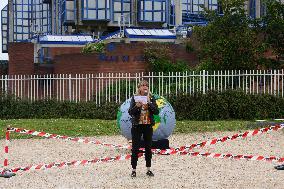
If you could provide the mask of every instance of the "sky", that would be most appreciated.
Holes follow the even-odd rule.
[[[6,53],[3,54],[2,51],[2,38],[1,23],[1,18],[0,21],[0,60],[7,60],[8,58],[8,54]],[[8,4],[8,0],[0,0],[0,10],[1,10]]]

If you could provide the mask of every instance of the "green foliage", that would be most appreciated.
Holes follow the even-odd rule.
[[[188,94],[171,95],[166,97],[173,107],[176,113],[177,120],[224,120],[239,119],[243,120],[264,119],[271,119],[284,117],[284,100],[283,98],[270,95],[260,95],[246,94],[242,91],[234,91],[228,90],[220,93],[212,91],[206,94],[196,93],[192,95]],[[0,99],[0,119],[40,119],[61,118],[84,119],[99,119],[112,120],[116,119],[117,111],[121,104],[111,103],[104,103],[98,106],[93,101],[87,102],[80,102],[76,103],[67,101],[61,102],[53,100],[44,100],[32,102],[23,100],[16,99],[12,96],[8,95],[2,95]]]
[[[146,46],[144,50],[144,54],[146,59],[147,60],[151,62],[152,60],[159,59],[169,59],[171,54],[170,45],[167,43],[150,42],[146,42]]]
[[[64,101],[62,102],[54,100],[41,100],[32,102],[25,100],[21,100],[17,99],[10,95],[0,95],[0,107],[1,105],[0,114],[0,119],[15,119],[26,118],[24,119],[33,118],[41,119],[56,118],[72,118],[81,119],[85,118],[90,119],[115,119],[117,110],[120,104],[112,103],[104,103],[99,106],[94,103],[96,102],[77,102],[79,103],[74,102]]]
[[[252,23],[245,13],[244,4],[245,4],[244,0],[223,0],[219,2],[223,5],[222,6],[224,12],[224,16],[219,16],[215,11],[211,11],[207,10],[206,15],[210,23],[205,27],[195,27],[194,29],[196,36],[200,43],[201,47],[201,51],[200,55],[201,61],[201,67],[208,69],[221,70],[228,70],[239,69],[243,70],[248,69],[255,69],[257,61],[256,51],[261,43],[257,40],[257,32],[256,32],[248,26]]]
[[[270,46],[275,54],[279,63],[281,60],[283,65],[284,61],[284,4],[276,0],[267,0],[266,3],[267,10],[266,12],[266,16],[264,16],[262,20],[264,24],[264,28],[265,42],[270,45]]]
[[[284,116],[284,99],[280,97],[276,97],[271,95],[260,95],[246,94],[241,91],[233,91],[229,90],[221,93],[215,92],[210,92],[206,94],[197,93],[193,95],[186,94],[182,94],[177,96],[172,96],[167,99],[172,105],[176,111],[176,115],[178,120],[215,120],[238,119],[248,120],[259,119],[278,118]]]
[[[173,63],[171,60],[171,53],[170,46],[168,43],[164,43],[150,42],[151,43],[146,43],[146,46],[144,50],[144,53],[146,61],[150,64],[150,68],[152,72],[162,72],[166,73],[173,72],[184,72],[188,70],[189,70],[189,68],[186,62],[180,61],[175,62],[177,63]]]
[[[87,54],[93,53],[94,52],[101,53],[105,52],[105,44],[102,42],[99,42],[95,43],[89,43],[84,46],[82,50],[82,53]]]
[[[190,53],[195,51],[194,47],[193,46],[190,42],[187,42],[186,45],[186,52]]]

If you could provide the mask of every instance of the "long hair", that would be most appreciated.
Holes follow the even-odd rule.
[[[147,82],[149,81],[143,80],[142,80],[138,83],[135,95],[140,95],[139,88],[143,85],[147,85],[149,89],[149,83]],[[148,90],[149,97],[150,96],[152,96],[152,92],[151,94],[150,90]]]

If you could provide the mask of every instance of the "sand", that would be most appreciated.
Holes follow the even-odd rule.
[[[193,157],[185,155],[155,155],[153,158],[153,164],[152,169],[155,176],[149,179],[146,175],[145,160],[142,158],[139,159],[136,178],[130,178],[131,171],[130,160],[125,160],[116,162],[102,163],[87,165],[72,166],[61,168],[54,168],[46,170],[24,171],[17,172],[17,175],[11,178],[0,178],[0,188],[26,188],[33,189],[37,188],[54,189],[73,188],[71,189],[92,188],[198,188],[265,188],[269,189],[274,188],[284,189],[284,171],[275,170],[273,167],[280,163],[275,163],[260,161],[234,160],[226,159],[219,159],[200,157]],[[9,168],[47,163],[89,159],[93,159],[97,157],[110,156],[121,154],[130,153],[126,150],[116,150],[105,147],[92,144],[84,144],[54,139],[25,139],[13,140],[13,134],[9,149]],[[200,149],[194,151],[221,153],[227,153],[249,155],[277,156],[284,157],[284,131],[277,131],[267,134],[265,134],[240,140],[231,141]],[[188,144],[199,142],[217,137],[229,136],[239,132],[216,132],[214,133],[200,133],[183,135],[179,134],[172,135],[169,139],[171,147],[175,147]],[[115,144],[127,144],[126,139],[121,136],[101,136],[96,138],[92,137],[89,139],[94,139]],[[1,147],[5,145],[5,140],[0,140]],[[0,157],[5,153],[1,150]],[[3,161],[1,157],[1,165]]]

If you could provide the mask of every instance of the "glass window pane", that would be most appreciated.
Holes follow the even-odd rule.
[[[123,11],[130,11],[130,3],[124,3],[123,6]]]
[[[154,21],[162,21],[162,17],[161,19],[162,15],[161,12],[154,12]]]
[[[17,19],[16,24],[18,25],[22,25],[22,20],[21,19]]]
[[[67,14],[67,20],[75,20],[74,16],[74,12],[68,11]]]
[[[21,11],[22,9],[22,5],[17,5],[16,7],[16,11]]]
[[[121,11],[121,2],[114,2],[114,11],[117,12]]]
[[[105,1],[106,0],[99,0],[98,3],[98,8],[106,8]]]
[[[23,18],[29,18],[29,16],[28,12],[23,12]]]
[[[17,40],[22,40],[22,34],[17,34]]]
[[[29,34],[23,34],[23,38],[25,39],[29,39]]]
[[[89,0],[88,3],[88,8],[96,8],[96,1],[94,0]]]
[[[88,18],[91,19],[96,19],[97,15],[96,17],[96,10],[89,10],[88,13]]]
[[[122,15],[119,13],[114,13],[114,21],[118,21],[118,18]]]
[[[198,11],[198,6],[197,5],[193,5],[193,10],[194,12]]]
[[[23,11],[28,11],[29,10],[29,6],[28,5],[24,5],[23,7]]]
[[[98,19],[105,19],[105,10],[98,10]]]
[[[66,1],[66,9],[69,10],[74,10],[74,2],[72,1]]]
[[[162,10],[162,3],[158,2],[154,2],[154,10]]]
[[[28,20],[23,20],[23,25],[28,26],[29,22]]]
[[[152,10],[152,1],[146,1],[145,4],[145,10]]]
[[[152,12],[145,12],[145,20],[152,20]]]
[[[28,33],[29,32],[28,27],[23,27],[23,33]]]
[[[15,28],[17,28],[17,31],[15,32],[20,33],[22,33],[22,27],[19,26]]]
[[[22,12],[17,12],[16,14],[18,18],[22,18]]]

